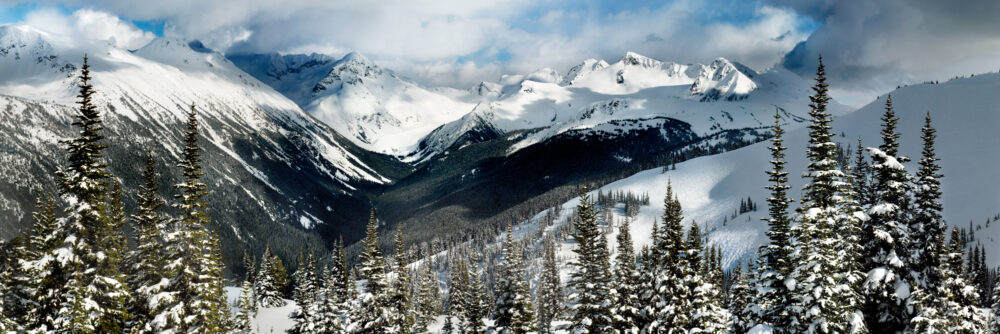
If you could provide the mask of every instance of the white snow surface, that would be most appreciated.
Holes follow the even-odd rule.
[[[294,301],[290,300],[285,300],[285,305],[280,307],[268,308],[259,308],[253,323],[253,333],[285,333],[294,326],[294,322],[291,316],[298,308]],[[238,302],[241,291],[241,287],[225,287],[225,290],[230,308],[230,315],[236,315],[241,310],[238,306]]]

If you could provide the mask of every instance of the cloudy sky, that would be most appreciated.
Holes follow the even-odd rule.
[[[501,74],[524,73],[548,66],[561,72],[589,57],[615,61],[630,50],[662,60],[706,63],[719,56],[738,61],[760,70],[782,65],[807,77],[814,71],[817,54],[823,54],[838,100],[857,106],[901,84],[1000,70],[1000,1],[988,0],[953,1],[923,0],[840,1],[830,0],[751,0],[663,1],[623,0],[478,1],[452,0],[315,1],[307,0],[195,0],[149,1],[116,0],[27,2],[0,0],[0,23],[27,24],[69,38],[107,39],[122,47],[136,49],[158,35],[202,41],[206,46],[227,53],[325,53],[336,57],[355,50],[385,66],[425,84],[466,87],[482,80],[496,80]]]

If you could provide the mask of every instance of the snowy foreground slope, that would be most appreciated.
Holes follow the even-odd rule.
[[[925,113],[930,111],[938,130],[937,151],[941,159],[944,215],[950,225],[966,227],[971,219],[982,228],[974,234],[991,254],[1000,251],[1000,222],[985,226],[987,217],[995,223],[994,217],[1000,212],[1000,171],[997,150],[1000,144],[995,128],[1000,122],[1000,107],[991,97],[1000,90],[1000,74],[986,74],[935,85],[920,85],[902,88],[892,93],[895,110],[900,119],[898,130],[902,133],[901,153],[912,158],[919,158],[921,143],[919,136]],[[766,215],[767,177],[765,173],[770,157],[768,149],[769,142],[763,142],[725,153],[697,158],[677,164],[675,170],[664,171],[660,168],[643,171],[602,187],[602,191],[629,191],[650,196],[650,205],[642,207],[632,222],[631,231],[637,248],[650,244],[650,234],[654,219],[662,215],[664,194],[669,179],[683,206],[686,225],[695,222],[707,228],[710,246],[721,246],[724,268],[755,257],[758,246],[768,242],[765,234],[766,224],[760,220]],[[837,142],[855,147],[859,136],[867,146],[877,146],[880,142],[880,117],[884,109],[885,95],[853,113],[836,118],[833,124]],[[792,198],[799,198],[803,180],[799,175],[806,167],[805,147],[807,139],[807,128],[790,131],[785,136]],[[535,238],[544,212],[515,228],[516,238]],[[572,241],[563,241],[558,256],[564,278],[568,277],[573,245]],[[561,216],[547,230],[554,231],[567,222],[580,199],[574,199],[562,205]],[[758,205],[758,210],[731,217],[748,196]],[[624,217],[624,209],[620,205],[612,211],[615,228]],[[610,231],[607,237],[611,251],[615,249],[617,231]],[[1000,259],[990,258],[990,266],[1000,265]],[[906,165],[912,172],[916,164],[912,162]]]

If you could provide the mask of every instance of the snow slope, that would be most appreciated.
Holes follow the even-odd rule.
[[[1000,90],[1000,74],[986,74],[935,85],[920,85],[902,88],[892,93],[896,113],[900,117],[901,153],[918,159],[922,143],[919,136],[925,113],[930,111],[938,130],[937,151],[941,159],[944,215],[949,224],[966,227],[970,219],[977,223],[1000,212],[1000,189],[995,184],[1000,178],[996,150],[1000,143],[994,129],[1000,122],[1000,107],[988,97]],[[710,244],[722,246],[724,266],[732,266],[739,260],[755,256],[756,248],[768,241],[763,234],[767,226],[760,219],[766,215],[767,177],[764,172],[769,168],[768,142],[763,142],[725,153],[693,159],[676,165],[676,170],[664,172],[660,169],[647,170],[605,186],[604,191],[624,190],[650,194],[652,205],[642,207],[631,228],[637,247],[648,244],[653,220],[662,214],[662,198],[669,178],[680,197],[686,223],[697,222],[708,227]],[[839,143],[855,145],[860,136],[867,147],[880,144],[880,117],[884,107],[885,95],[877,100],[853,113],[836,118],[833,124],[834,132],[844,134],[835,138]],[[788,131],[785,139],[792,189],[791,196],[797,199],[804,180],[798,176],[806,168],[805,147],[807,140],[807,128]],[[1000,223],[976,232],[978,240],[986,245],[988,252],[997,252],[1000,248]],[[740,201],[749,196],[759,205],[758,211],[740,215],[734,219],[728,218],[739,206]],[[578,202],[574,200],[563,205],[563,213],[573,209]],[[1000,265],[1000,259],[990,258],[990,266]],[[911,173],[916,169],[915,162],[906,164]],[[612,233],[608,238],[613,250],[615,241]]]

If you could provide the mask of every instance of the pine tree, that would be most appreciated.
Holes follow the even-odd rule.
[[[941,248],[932,245],[938,237],[943,239],[946,229],[942,214],[940,183],[939,179],[942,177],[935,152],[934,143],[936,136],[936,131],[931,123],[930,113],[928,112],[925,119],[925,124],[922,130],[923,150],[914,184],[915,211],[913,221],[922,229],[914,231],[910,254],[914,261],[913,268],[921,277],[921,283],[919,288],[928,289],[939,285],[942,277],[937,277],[937,270],[941,257]]]
[[[129,296],[119,265],[121,258],[118,242],[124,240],[119,224],[111,215],[109,204],[109,181],[112,175],[107,172],[102,151],[107,147],[100,143],[104,138],[102,134],[103,122],[100,112],[93,103],[92,97],[95,92],[91,80],[88,61],[85,55],[79,79],[78,112],[73,123],[79,130],[77,138],[67,141],[68,164],[57,171],[60,181],[62,200],[69,205],[66,217],[60,218],[59,227],[64,231],[56,232],[64,238],[58,250],[59,272],[52,272],[44,275],[54,274],[62,277],[49,277],[51,283],[61,284],[65,289],[48,299],[47,303],[58,303],[60,310],[51,323],[56,330],[82,332],[119,332],[123,330],[128,317],[125,304]]]
[[[390,284],[389,299],[390,307],[393,311],[389,316],[388,321],[391,327],[398,332],[410,331],[413,327],[415,321],[413,315],[413,310],[410,298],[411,294],[410,287],[411,286],[408,262],[401,226],[397,226],[395,245],[396,251],[393,268],[394,274]]]
[[[17,324],[20,330],[37,329],[43,331],[54,329],[53,323],[58,314],[65,285],[64,267],[61,262],[50,256],[63,243],[65,230],[59,224],[63,221],[57,218],[55,199],[50,195],[38,198],[33,216],[34,221],[32,229],[24,236],[11,241],[12,252],[7,274],[10,280],[7,291],[3,296],[6,314]]]
[[[994,284],[994,287],[992,291],[993,295],[993,302],[991,310],[991,320],[989,324],[989,334],[1000,334],[1000,284]]]
[[[759,249],[758,264],[755,268],[753,280],[756,293],[753,303],[747,303],[754,310],[733,310],[745,315],[746,329],[758,324],[767,324],[777,333],[790,333],[791,306],[793,302],[786,281],[790,276],[792,268],[792,254],[794,250],[792,245],[790,228],[791,220],[788,215],[788,208],[791,201],[787,196],[788,184],[788,174],[785,170],[785,153],[787,149],[783,144],[784,131],[780,123],[780,115],[776,110],[775,117],[774,134],[770,148],[772,155],[771,161],[772,169],[767,172],[771,184],[767,187],[772,193],[768,199],[769,209],[769,217],[764,219],[769,224],[766,234],[770,240],[769,244]]]
[[[448,288],[448,302],[446,315],[446,319],[450,320],[453,318],[458,318],[457,328],[464,328],[462,321],[466,309],[469,302],[470,289],[469,274],[466,261],[457,259],[457,256],[449,255],[450,263],[449,267]]]
[[[886,101],[886,109],[882,118],[883,124],[882,134],[883,142],[879,148],[869,148],[874,162],[874,186],[876,190],[876,202],[869,210],[870,219],[865,222],[862,243],[865,254],[864,270],[869,274],[864,283],[865,309],[867,327],[877,333],[895,333],[905,329],[911,316],[906,308],[906,297],[896,293],[902,289],[910,291],[911,280],[910,234],[911,224],[908,182],[909,178],[902,164],[907,158],[897,156],[899,134],[896,130],[897,118],[892,107],[892,100],[890,95]]]
[[[364,248],[361,258],[361,265],[359,271],[360,278],[365,281],[365,289],[360,297],[361,306],[353,317],[352,332],[358,332],[378,334],[383,333],[390,333],[390,326],[392,325],[387,317],[395,311],[391,304],[391,293],[385,271],[385,266],[382,254],[378,247],[377,220],[372,209],[367,228],[367,235],[364,241]]]
[[[482,275],[482,270],[476,269],[472,269],[467,273],[469,285],[467,298],[465,302],[462,322],[463,324],[462,333],[473,334],[485,334],[487,329],[483,320],[488,315],[490,306],[486,298],[486,289]]]
[[[573,223],[575,229],[572,235],[578,246],[573,251],[578,255],[573,264],[575,270],[571,275],[569,285],[572,292],[569,298],[572,312],[570,329],[570,333],[607,333],[613,330],[612,323],[610,292],[611,275],[609,271],[610,263],[606,240],[598,225],[597,212],[584,187],[581,191],[580,202],[577,208],[577,217]]]
[[[943,279],[937,290],[938,298],[943,300],[942,315],[949,333],[959,333],[963,334],[982,333],[986,331],[988,326],[987,315],[977,305],[979,293],[963,269],[964,246],[959,237],[958,229],[953,229],[951,237],[951,244],[942,259],[944,271],[941,275]]]
[[[530,287],[527,281],[523,261],[522,250],[514,243],[512,226],[508,224],[501,258],[497,272],[497,277],[495,285],[495,297],[493,317],[496,332],[501,333],[522,334],[536,331],[534,316],[534,310],[531,304],[530,295]]]
[[[249,280],[245,280],[241,287],[241,292],[238,301],[238,306],[240,310],[237,315],[234,322],[234,329],[239,333],[251,333],[258,309],[258,306],[253,285]]]
[[[271,245],[267,245],[259,266],[254,284],[255,294],[258,300],[259,306],[267,308],[280,307],[285,305],[280,289],[279,283],[274,274],[274,269],[277,264],[275,260],[278,259],[274,254],[270,246]]]
[[[646,322],[645,333],[668,333],[684,330],[691,320],[692,310],[690,303],[692,299],[692,292],[684,279],[691,274],[691,269],[685,261],[688,253],[687,246],[683,239],[684,233],[681,223],[683,219],[681,206],[668,179],[668,184],[664,202],[664,214],[662,218],[663,224],[659,230],[659,234],[653,236],[653,243],[648,264],[644,264],[644,271],[649,271],[652,278],[652,287],[644,293],[647,307],[644,311]]]
[[[130,312],[133,316],[131,327],[136,331],[143,332],[147,322],[151,321],[153,314],[148,305],[156,303],[155,296],[162,292],[166,281],[172,277],[171,273],[165,270],[166,264],[162,256],[164,246],[163,233],[166,229],[166,218],[159,213],[162,202],[157,194],[159,189],[157,180],[158,176],[152,154],[147,150],[146,165],[142,175],[145,181],[138,198],[138,213],[132,217],[134,228],[136,247],[129,255],[128,284],[133,290],[133,297],[130,304]]]
[[[425,265],[420,276],[419,289],[415,304],[415,332],[422,333],[427,332],[427,328],[434,319],[435,316],[441,313],[440,289],[437,274],[430,265]]]
[[[344,285],[347,281],[341,273],[342,268],[338,269],[339,258],[334,257],[335,261],[333,268],[329,270],[317,301],[315,331],[315,333],[322,334],[331,334],[342,333],[345,327],[343,319],[347,302],[346,293]],[[339,245],[334,250],[335,254],[342,251]]]
[[[317,323],[317,300],[319,293],[319,289],[315,266],[315,260],[311,252],[307,258],[303,258],[300,252],[300,259],[298,267],[294,274],[295,284],[294,296],[298,309],[293,315],[294,325],[288,332],[295,334],[309,334],[316,333]]]
[[[837,273],[843,273],[848,264],[837,256],[837,248],[843,243],[834,228],[841,213],[839,193],[844,175],[837,167],[837,146],[832,140],[831,116],[826,110],[829,99],[824,67],[820,58],[810,106],[809,142],[807,156],[809,160],[808,169],[804,176],[808,179],[798,214],[799,224],[793,226],[792,231],[796,256],[791,274],[795,284],[792,294],[793,305],[790,311],[792,318],[788,332],[799,333],[863,333],[867,330],[860,324],[861,314],[848,303],[842,303],[856,293],[850,281]]]
[[[630,231],[630,225],[627,220],[621,224],[617,238],[618,243],[614,271],[615,285],[612,291],[614,310],[614,328],[620,333],[638,334],[641,315],[639,291],[639,275],[636,265],[636,257]]]
[[[152,329],[169,331],[211,333],[225,332],[228,328],[228,310],[224,299],[220,240],[208,230],[209,219],[205,211],[206,205],[202,199],[208,194],[207,185],[202,182],[201,149],[198,144],[199,126],[195,109],[193,104],[189,112],[184,136],[185,142],[181,162],[177,165],[182,169],[183,181],[174,187],[181,192],[175,195],[174,207],[181,215],[172,220],[166,236],[167,268],[175,275],[164,292],[172,297],[161,300],[162,304],[155,308]]]
[[[563,295],[558,266],[555,255],[555,241],[551,235],[545,238],[543,249],[542,270],[538,279],[537,298],[538,316],[540,333],[544,334],[548,334],[552,333],[551,327],[553,321],[557,319],[559,315],[559,310],[563,309]]]
[[[727,315],[720,305],[717,293],[721,287],[711,283],[707,276],[707,267],[701,270],[703,261],[702,255],[705,251],[702,242],[702,236],[697,223],[692,222],[689,234],[683,266],[686,274],[682,280],[690,292],[688,321],[684,326],[688,333],[726,333],[728,320]],[[710,258],[714,256],[706,254]]]

